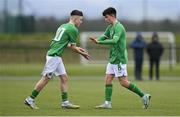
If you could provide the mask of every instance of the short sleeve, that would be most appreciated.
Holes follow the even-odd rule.
[[[69,43],[74,44],[76,44],[76,41],[78,37],[78,31],[76,30],[70,30],[69,32],[68,30],[69,42]]]

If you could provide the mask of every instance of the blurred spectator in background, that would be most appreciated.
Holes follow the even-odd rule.
[[[158,41],[158,35],[155,31],[155,33],[153,33],[152,38],[152,42],[150,42],[147,46],[147,52],[149,56],[150,67],[149,72],[149,80],[152,80],[153,74],[153,67],[155,63],[156,70],[155,73],[156,71],[156,80],[159,80],[159,67],[160,59],[163,53],[163,48],[162,44]]]
[[[135,80],[142,80],[142,72],[143,58],[143,51],[145,47],[146,49],[146,44],[141,34],[141,33],[138,32],[134,40],[130,45],[130,47],[134,50],[134,54],[135,68],[134,75],[135,73]]]

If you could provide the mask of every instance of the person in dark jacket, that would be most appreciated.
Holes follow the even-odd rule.
[[[162,44],[158,41],[158,35],[157,33],[153,33],[152,40],[152,42],[147,45],[147,52],[149,56],[149,62],[150,66],[149,73],[149,80],[152,80],[153,76],[153,67],[155,64],[156,72],[155,70],[156,74],[156,80],[159,80],[159,69],[160,59],[163,53],[164,48],[163,48]]]
[[[133,42],[130,44],[130,47],[133,48],[134,52],[135,69],[134,74],[135,72],[135,79],[138,80],[142,80],[142,72],[143,58],[143,51],[145,47],[146,49],[146,43],[143,38],[141,34],[142,33],[137,33],[137,35]]]

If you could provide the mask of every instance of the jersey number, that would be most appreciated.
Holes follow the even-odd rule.
[[[55,41],[59,41],[61,38],[66,29],[64,28],[59,28],[56,33],[56,35],[54,39]]]

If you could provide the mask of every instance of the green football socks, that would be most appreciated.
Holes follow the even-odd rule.
[[[144,95],[144,94],[135,84],[131,83],[130,84],[128,88],[130,90],[135,93],[141,97],[145,96]]]
[[[38,91],[34,90],[33,90],[31,95],[29,96],[33,99],[36,98],[39,93]]]
[[[111,84],[109,84],[105,86],[105,100],[107,101],[111,101],[112,95],[113,85]]]
[[[62,102],[67,101],[68,97],[67,92],[62,92],[61,97],[62,95],[62,101],[64,101]]]

